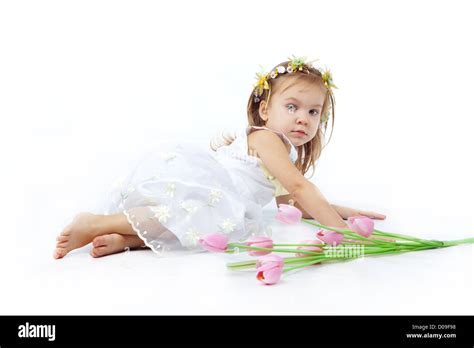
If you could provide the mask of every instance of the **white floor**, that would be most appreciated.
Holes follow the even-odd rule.
[[[248,255],[228,255],[204,253],[190,256],[160,258],[149,250],[138,250],[95,259],[88,254],[90,245],[72,252],[62,260],[53,260],[54,237],[63,225],[67,209],[56,203],[55,210],[50,209],[38,193],[38,209],[31,212],[16,235],[10,237],[14,247],[2,254],[0,314],[52,314],[147,314],[151,315],[204,314],[300,314],[304,315],[429,314],[473,314],[474,246],[468,245],[394,256],[372,257],[343,263],[322,265],[287,274],[278,285],[264,286],[257,281],[253,270],[236,272],[227,270],[224,263],[248,258]],[[288,226],[273,220],[272,225],[274,239],[278,241],[297,241],[311,237],[315,230],[310,225]],[[266,206],[265,215],[270,222],[277,210],[272,206]],[[389,220],[375,224],[380,230],[392,230]]]

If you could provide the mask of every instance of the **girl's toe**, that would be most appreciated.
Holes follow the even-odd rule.
[[[102,256],[106,254],[106,247],[102,246],[98,247],[96,247],[91,251],[94,253],[95,257],[98,257]]]
[[[57,248],[65,248],[67,245],[67,241],[63,241],[65,242],[57,242],[56,247]]]
[[[94,238],[92,243],[94,247],[98,247],[103,246],[106,244],[106,240],[105,236],[99,236]]]
[[[59,235],[56,240],[59,242],[61,242],[69,240],[69,236],[67,235],[68,236],[64,235]]]
[[[62,232],[61,231],[60,236],[69,236],[71,233],[71,229],[68,225],[68,227],[64,228]]]
[[[57,259],[61,258],[65,256],[66,252],[65,248],[57,247],[59,248],[56,248],[54,253],[53,256],[56,260]]]

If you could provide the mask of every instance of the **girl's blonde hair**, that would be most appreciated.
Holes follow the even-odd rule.
[[[290,74],[279,75],[278,78],[273,79],[271,78],[267,79],[270,89],[264,89],[259,102],[254,101],[255,96],[253,90],[248,100],[247,109],[248,122],[249,126],[265,126],[265,121],[262,120],[259,114],[259,106],[262,101],[267,101],[266,108],[271,102],[271,96],[278,91],[284,81],[289,78],[294,78],[293,84],[300,82],[304,82],[317,85],[326,91],[325,99],[322,107],[320,124],[315,137],[308,142],[300,146],[296,147],[298,155],[295,166],[304,176],[311,166],[313,170],[311,177],[314,173],[315,163],[319,158],[323,149],[327,144],[323,146],[322,141],[323,137],[325,138],[329,118],[332,118],[331,133],[328,142],[328,144],[332,136],[335,114],[334,105],[335,107],[335,99],[331,89],[327,88],[323,80],[322,73],[317,69],[311,66],[307,66],[303,71],[295,71]],[[235,135],[227,134],[221,134],[220,140],[215,139],[211,141],[210,146],[215,152],[220,146],[229,145],[235,140]],[[275,66],[271,71],[273,71],[279,66],[287,67],[290,61],[285,61]]]

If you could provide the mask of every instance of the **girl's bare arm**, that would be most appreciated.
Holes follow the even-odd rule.
[[[289,204],[289,200],[293,200],[294,204],[295,207],[299,209],[302,213],[302,217],[305,219],[312,219],[312,216],[297,202],[295,202],[295,198],[290,194],[288,195],[283,195],[276,197],[275,198],[277,206],[277,208],[279,204]],[[332,204],[330,204],[334,210],[338,213],[341,218],[345,220],[348,219],[342,214],[341,213],[340,208],[344,208],[345,207],[340,207],[336,205]]]
[[[303,210],[310,216],[322,224],[338,228],[347,228],[348,226],[326,199],[316,186],[307,180],[299,171],[290,160],[288,156],[288,152],[282,141],[274,132],[266,130],[260,130],[251,134],[253,146],[256,150],[259,157],[272,175],[277,179],[290,194]]]

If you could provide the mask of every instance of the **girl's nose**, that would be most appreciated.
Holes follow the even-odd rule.
[[[297,123],[300,124],[308,125],[306,124],[308,124],[308,120],[307,116],[303,114],[299,114],[297,119]]]

